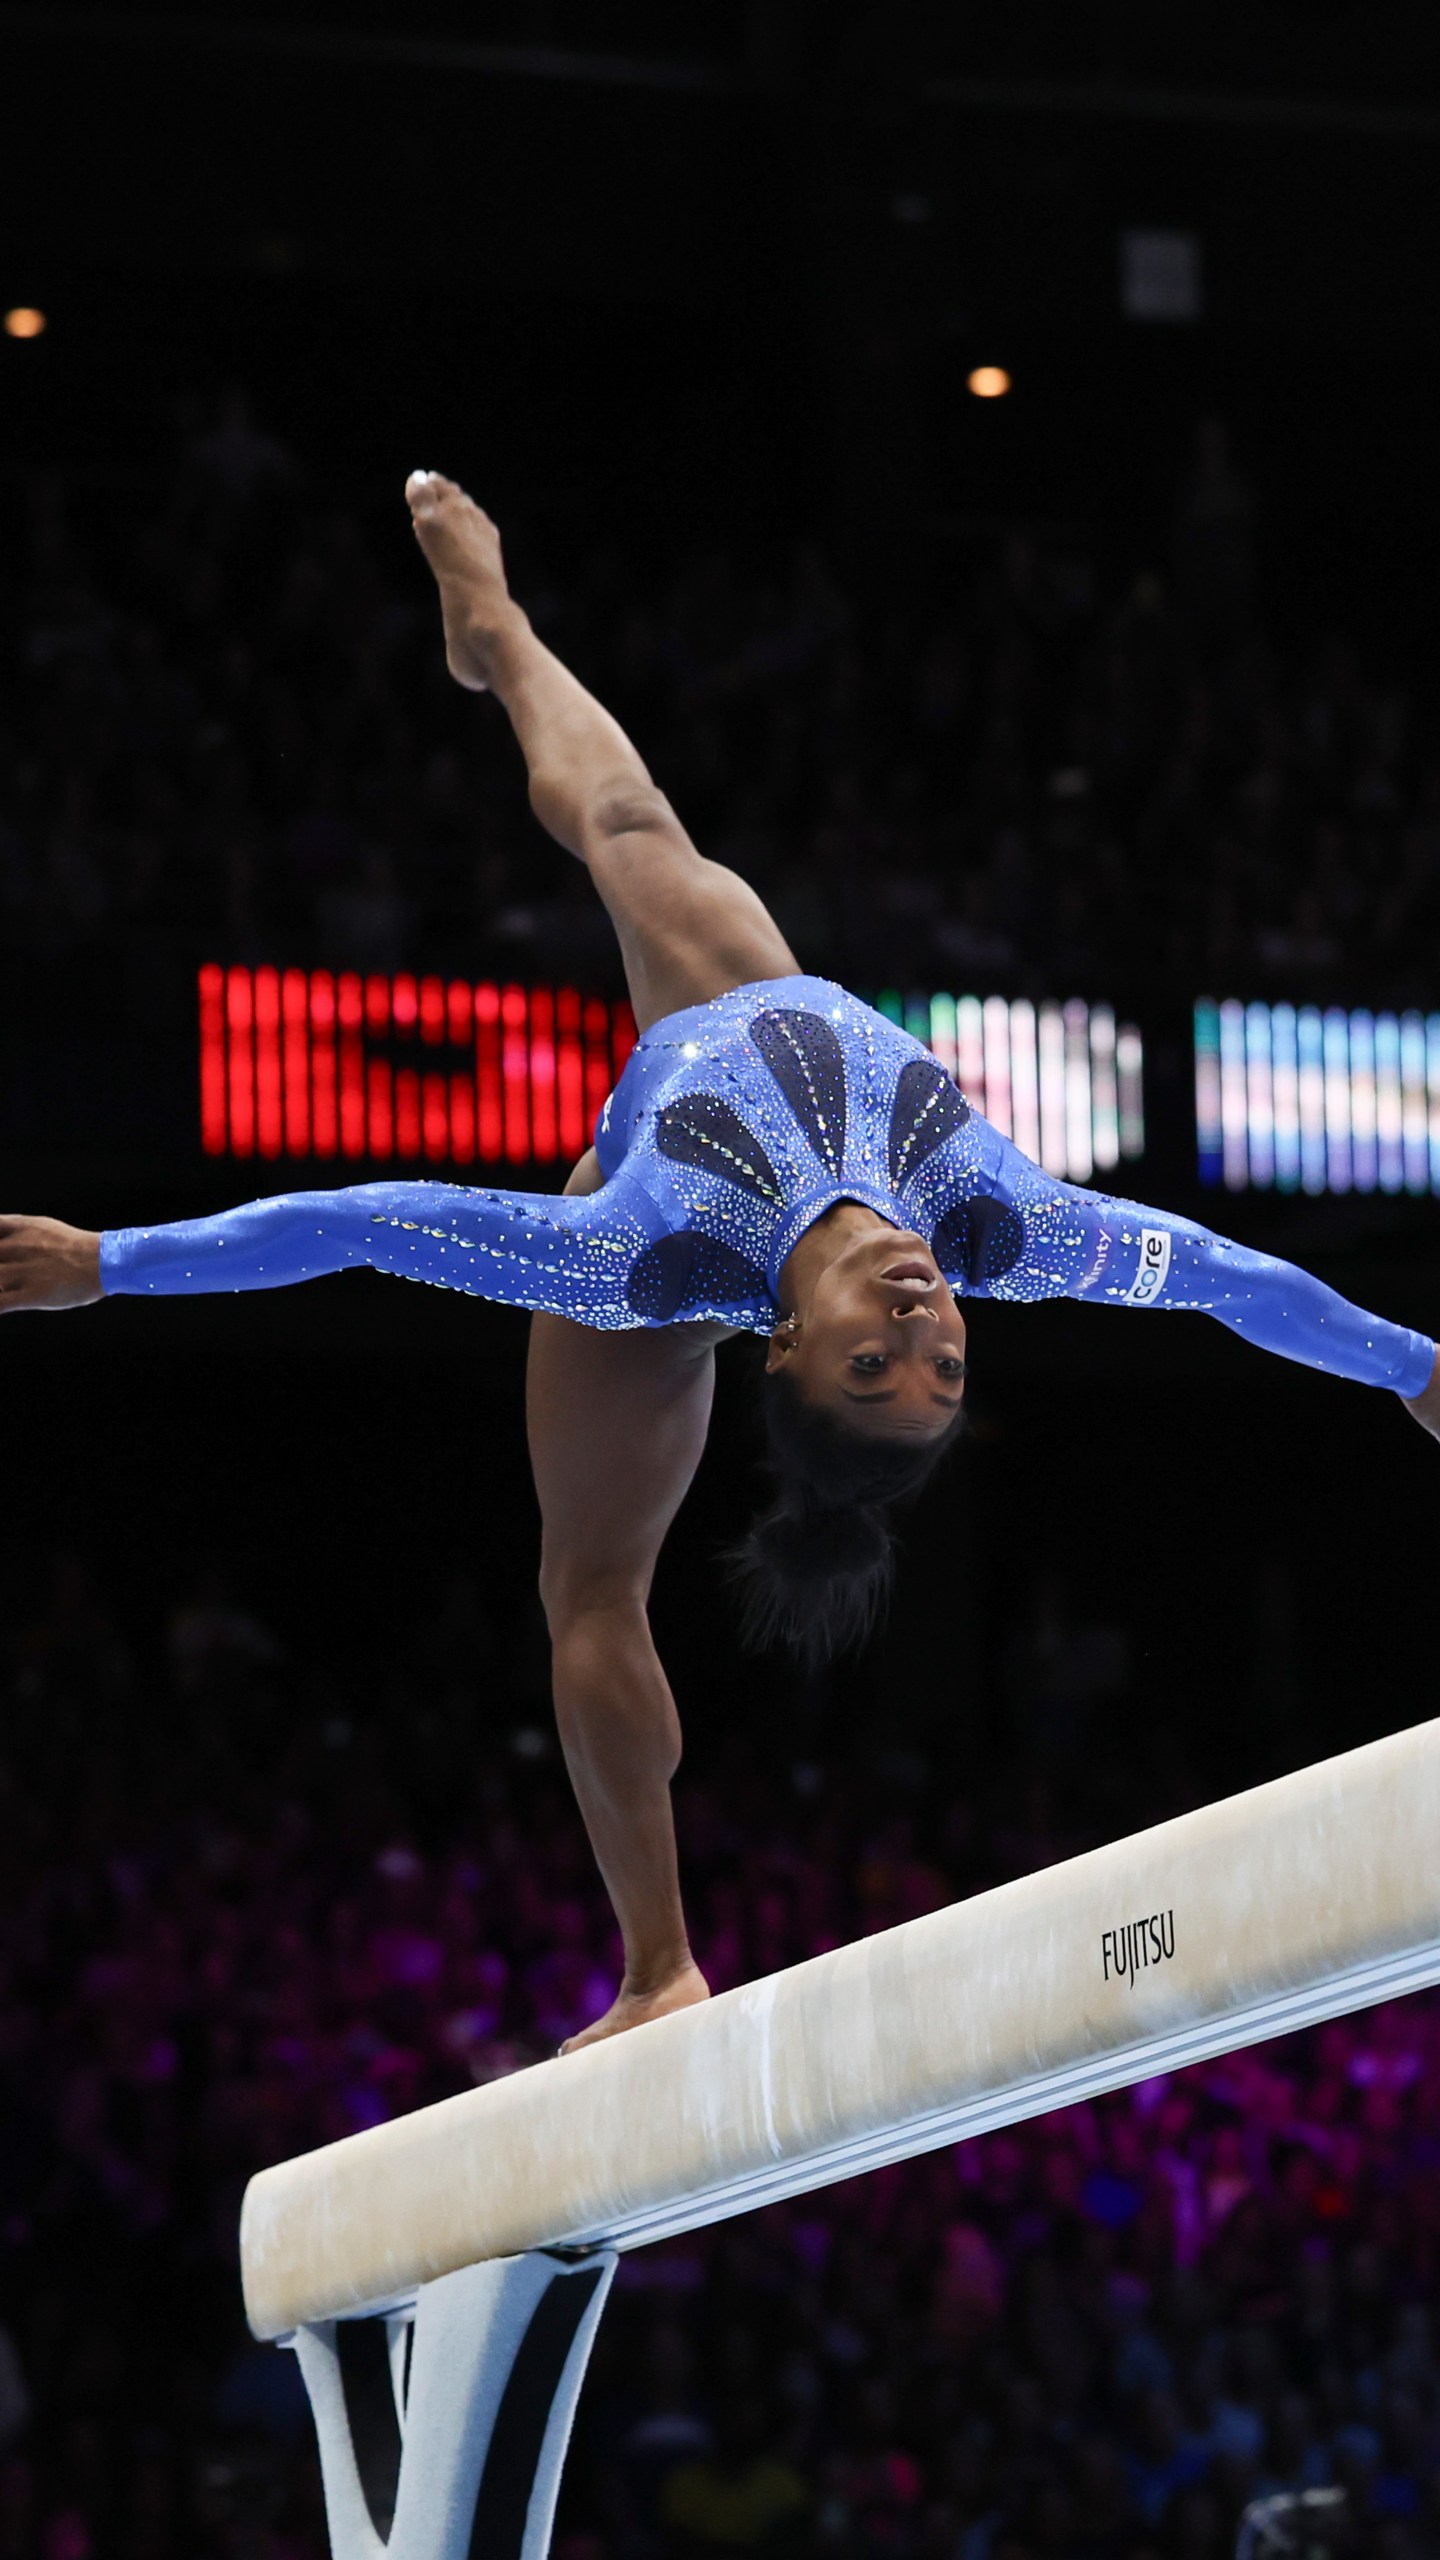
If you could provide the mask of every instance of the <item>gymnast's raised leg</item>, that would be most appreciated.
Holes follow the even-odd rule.
[[[681,1750],[679,1715],[648,1626],[648,1595],[658,1553],[703,1451],[714,1388],[714,1347],[725,1329],[700,1323],[638,1333],[602,1333],[547,1314],[533,1317],[526,1393],[531,1460],[543,1520],[542,1593],[550,1632],[556,1719],[574,1788],[622,1933],[625,1973],[613,2007],[566,2051],[708,1997],[690,1948],[680,1892],[670,1788]],[[552,836],[587,863],[616,928],[640,1025],[753,980],[793,974],[799,966],[754,892],[733,873],[701,858],[622,730],[539,641],[507,592],[496,529],[451,482],[417,474],[407,489],[419,538],[439,583],[451,671],[463,685],[495,691],[509,714],[528,764],[532,805]],[[592,1150],[572,1174],[569,1190],[593,1189],[600,1179]]]
[[[799,964],[757,894],[733,872],[701,857],[621,727],[539,640],[507,588],[498,531],[456,484],[433,474],[415,474],[406,486],[416,533],[439,584],[449,669],[462,686],[493,692],[504,705],[526,760],[532,808],[551,836],[586,864],[617,931],[635,1015],[642,1030],[669,1013],[718,996],[736,985],[799,973]]]

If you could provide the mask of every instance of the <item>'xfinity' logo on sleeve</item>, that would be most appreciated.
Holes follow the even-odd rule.
[[[1147,1229],[1141,1231],[1139,1264],[1132,1285],[1124,1294],[1127,1303],[1143,1305],[1152,1302],[1162,1291],[1169,1271],[1171,1258],[1171,1237],[1167,1231]]]
[[[1132,1921],[1101,1933],[1103,1979],[1122,1981],[1133,1986],[1139,1970],[1173,1959],[1176,1945],[1173,1909]]]

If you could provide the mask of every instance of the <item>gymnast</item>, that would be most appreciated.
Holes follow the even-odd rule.
[[[681,1733],[646,1615],[652,1570],[705,1444],[717,1343],[738,1329],[766,1336],[764,1400],[773,1497],[752,1528],[741,1562],[749,1630],[817,1657],[864,1635],[891,1571],[887,1507],[918,1492],[959,1431],[967,1372],[964,1298],[1077,1298],[1119,1307],[1203,1310],[1262,1348],[1395,1393],[1440,1437],[1440,1364],[1430,1338],[1358,1310],[1308,1274],[1175,1216],[1052,1179],[975,1112],[924,1047],[838,986],[805,976],[753,889],[697,851],[628,738],[541,641],[508,591],[497,529],[453,482],[419,472],[406,485],[414,530],[439,585],[448,667],[460,685],[499,697],[525,756],[532,809],[554,839],[585,863],[616,928],[641,1038],[562,1197],[418,1180],[288,1194],[194,1221],[96,1234],[42,1218],[0,1218],[0,1312],[76,1307],[105,1297],[271,1288],[362,1265],[531,1309],[527,1427],[543,1525],[542,1570],[559,1730],[581,1809],[622,1930],[625,1972],[614,2006],[574,2046],[708,1997],[685,1935],[670,1798]]]

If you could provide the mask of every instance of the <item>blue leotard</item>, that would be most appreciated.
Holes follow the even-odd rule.
[[[105,1234],[100,1269],[106,1294],[176,1294],[277,1287],[360,1264],[611,1330],[710,1319],[768,1334],[777,1320],[779,1272],[800,1236],[834,1202],[852,1199],[926,1238],[956,1292],[1019,1301],[1067,1296],[1120,1305],[1202,1309],[1262,1347],[1348,1378],[1416,1396],[1430,1379],[1436,1348],[1427,1336],[1362,1312],[1302,1270],[1222,1239],[1186,1219],[1052,1179],[971,1108],[931,1054],[906,1033],[830,982],[800,976],[753,984],[661,1020],[642,1037],[595,1131],[604,1187],[576,1198],[422,1181],[391,1181],[263,1199],[215,1217]]]

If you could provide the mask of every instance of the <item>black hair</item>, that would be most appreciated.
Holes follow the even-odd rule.
[[[915,1498],[956,1441],[963,1427],[963,1410],[936,1439],[917,1445],[856,1430],[806,1397],[784,1369],[763,1375],[762,1394],[769,1471],[775,1482],[774,1499],[757,1517],[732,1559],[740,1583],[744,1635],[753,1646],[783,1641],[811,1667],[864,1640],[880,1617],[893,1579],[895,1541],[887,1507]]]

